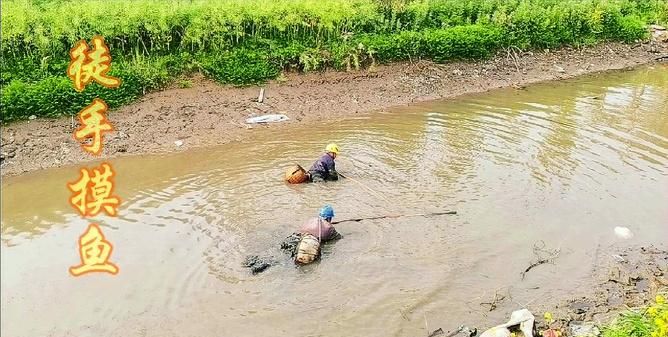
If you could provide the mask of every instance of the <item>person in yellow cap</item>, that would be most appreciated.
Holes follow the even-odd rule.
[[[340,151],[338,144],[331,143],[326,146],[325,153],[317,160],[313,164],[310,168],[308,172],[308,177],[311,182],[333,181],[338,180],[338,174],[335,167],[335,159]]]

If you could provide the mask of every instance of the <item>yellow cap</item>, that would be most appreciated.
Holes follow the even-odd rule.
[[[339,153],[339,147],[337,144],[331,143],[327,145],[325,150],[328,152],[334,153],[338,155]]]

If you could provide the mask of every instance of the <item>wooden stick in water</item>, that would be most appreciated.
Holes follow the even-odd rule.
[[[387,215],[371,217],[359,218],[348,219],[336,221],[333,221],[332,224],[336,224],[344,222],[359,222],[365,220],[370,220],[390,218],[407,217],[425,216],[448,215],[453,215],[458,213],[455,211],[446,211],[442,212],[437,212],[427,213],[415,214],[393,215]]]

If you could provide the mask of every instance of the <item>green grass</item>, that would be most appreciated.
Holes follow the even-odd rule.
[[[657,296],[656,302],[648,307],[628,311],[623,313],[616,319],[603,329],[602,333],[602,337],[668,337],[668,307],[664,295]]]
[[[255,84],[278,77],[282,71],[314,71],[330,68],[343,70],[367,67],[374,64],[421,58],[444,62],[455,59],[472,59],[488,57],[503,47],[514,46],[525,49],[588,44],[608,40],[629,42],[647,38],[646,23],[664,23],[668,18],[668,3],[663,0],[384,0],[231,0],[212,1],[192,0],[31,0],[3,0],[2,5],[0,84],[2,88],[0,121],[5,122],[25,118],[30,115],[51,116],[76,113],[96,96],[102,98],[113,108],[130,102],[149,91],[162,88],[173,80],[197,71],[219,82],[237,85]],[[111,75],[122,78],[122,86],[113,90],[90,84],[82,94],[75,92],[65,75],[69,49],[80,39],[90,40],[96,34],[104,36],[113,57]]]

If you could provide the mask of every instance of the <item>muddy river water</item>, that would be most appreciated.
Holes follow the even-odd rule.
[[[668,66],[655,66],[530,86],[523,90],[506,89],[357,116],[312,127],[298,126],[276,130],[258,128],[250,141],[166,155],[127,157],[110,160],[117,174],[116,193],[123,201],[117,217],[99,216],[83,220],[67,202],[69,195],[65,185],[78,177],[79,166],[49,169],[2,180],[2,336],[22,337],[67,336],[426,336],[426,327],[448,330],[465,323],[483,327],[505,320],[512,309],[562,299],[590,286],[597,258],[614,247],[641,244],[666,245],[668,238]],[[457,210],[457,215],[389,219],[338,224],[343,239],[325,247],[322,262],[298,269],[278,250],[280,241],[327,202],[333,205],[338,219],[388,214]],[[280,181],[285,168],[295,161],[307,166],[330,140],[339,143],[343,152],[336,162],[339,170],[384,196],[375,196],[355,181],[289,186]],[[73,278],[67,269],[80,261],[76,241],[91,221],[98,222],[114,249],[111,259],[121,270],[116,276],[100,273]],[[534,258],[535,243],[562,250],[556,262],[534,268],[522,281],[520,274]],[[279,264],[258,275],[251,275],[241,262],[250,254],[274,256]],[[491,312],[479,302],[489,302],[500,287],[513,296]],[[630,228],[635,237],[623,240],[613,234],[616,225]]]

